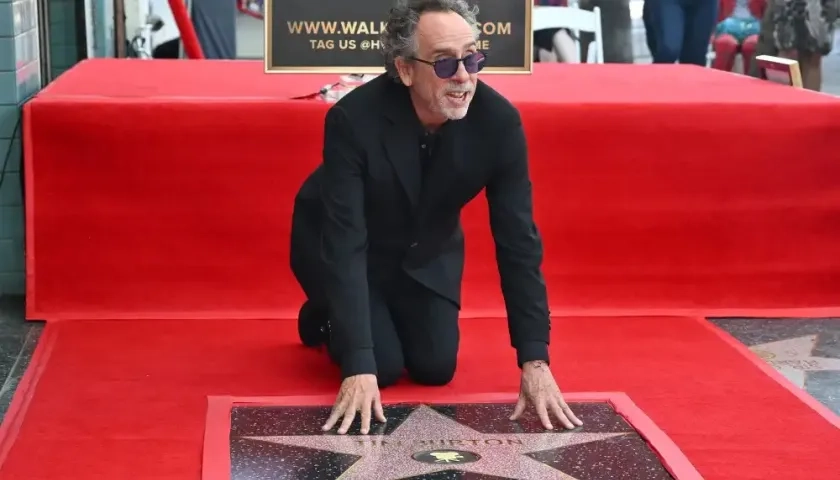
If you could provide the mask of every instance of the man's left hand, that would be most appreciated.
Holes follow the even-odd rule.
[[[521,417],[529,403],[533,404],[544,428],[551,430],[554,428],[551,421],[550,416],[555,416],[560,423],[567,429],[572,429],[576,426],[581,426],[582,422],[577,418],[564,400],[559,388],[546,362],[540,361],[533,361],[524,363],[522,370],[520,393],[517,404],[510,419],[515,420]]]

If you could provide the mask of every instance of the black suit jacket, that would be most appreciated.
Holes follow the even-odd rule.
[[[332,318],[333,338],[341,341],[343,374],[375,373],[369,317],[369,285],[384,282],[400,268],[428,288],[460,304],[462,275],[464,264],[464,238],[460,223],[460,210],[485,188],[498,266],[509,321],[512,345],[517,349],[519,364],[532,360],[548,360],[549,316],[545,283],[541,271],[543,253],[541,240],[533,219],[526,142],[518,111],[505,98],[480,81],[465,119],[447,122],[439,131],[435,157],[425,176],[421,175],[421,141],[424,131],[415,113],[406,87],[383,75],[349,93],[327,111],[322,165],[307,179],[296,200],[296,222],[321,228],[299,229],[292,241],[302,248],[319,246],[321,275]]]

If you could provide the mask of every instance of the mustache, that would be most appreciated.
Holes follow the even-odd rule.
[[[446,93],[467,93],[472,92],[473,88],[469,85],[455,85],[448,87],[445,92]]]

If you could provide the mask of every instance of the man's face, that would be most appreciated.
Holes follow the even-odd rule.
[[[453,12],[428,12],[421,15],[416,31],[417,43],[416,60],[412,62],[402,61],[398,64],[401,79],[411,90],[417,112],[421,120],[427,123],[442,123],[448,120],[461,119],[466,115],[475,90],[478,74],[468,74],[462,62],[458,63],[457,71],[447,78],[440,78],[432,65],[426,63],[448,58],[460,59],[476,51],[476,40],[473,30],[464,18]]]

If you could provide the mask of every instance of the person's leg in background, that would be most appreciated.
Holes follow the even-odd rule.
[[[651,58],[655,58],[656,46],[656,38],[658,34],[656,20],[655,21],[656,3],[659,0],[644,0],[643,9],[643,15],[642,17],[645,30],[646,42]]]
[[[715,54],[715,57],[712,63],[712,68],[731,72],[734,66],[735,58],[739,51],[738,41],[732,35],[725,33],[720,33],[715,36],[712,42],[712,47]]]
[[[551,28],[549,29],[545,29],[535,30],[533,34],[533,43],[534,47],[535,61],[543,63],[548,62],[555,62],[558,60],[554,50],[554,35],[561,29],[555,28]]]
[[[832,2],[823,2],[819,0],[789,0],[796,1],[796,9],[783,7],[776,2],[772,2],[768,12],[773,11],[774,32],[773,37],[780,56],[798,61],[802,77],[803,88],[820,92],[822,84],[822,58],[832,50],[834,24],[838,17],[837,5]]]
[[[758,42],[759,36],[757,34],[746,37],[741,46],[741,50],[744,73],[746,74],[751,71],[751,63],[756,54],[756,50]]]
[[[768,0],[748,0],[747,5],[751,18],[744,22],[744,27],[741,39],[741,51],[744,73],[750,75],[753,69],[754,58],[756,56],[764,21],[763,17],[767,8]]]
[[[813,52],[803,52],[799,57],[800,69],[802,73],[803,88],[815,91],[821,91],[822,83],[822,68],[823,55]]]
[[[684,64],[693,64],[701,66],[705,66],[707,62],[707,55],[712,34],[714,30],[718,15],[718,0],[681,0],[685,6],[685,25],[682,49],[679,56],[679,63]]]
[[[801,37],[797,42],[800,67],[802,74],[803,88],[815,91],[821,91],[822,83],[822,64],[824,56],[828,55],[833,50],[835,24],[840,14],[838,2],[832,1],[806,0],[806,7],[807,15],[804,28],[800,28],[797,32]]]
[[[686,18],[683,2],[688,0],[657,0],[652,7],[651,15],[654,26],[655,37],[654,41],[655,49],[652,53],[653,63],[674,63],[680,59],[683,46]],[[710,38],[711,28],[708,35]]]
[[[569,31],[565,29],[561,29],[556,32],[553,38],[553,51],[557,58],[557,62],[570,63],[574,63],[579,59],[578,55],[583,55],[578,51],[578,48]],[[583,58],[580,63],[583,63]]]

